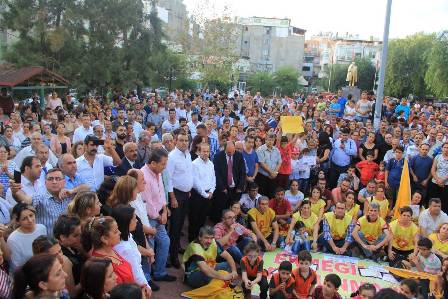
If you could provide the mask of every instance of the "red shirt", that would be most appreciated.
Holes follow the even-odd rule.
[[[278,146],[280,153],[282,161],[281,165],[279,169],[279,174],[286,174],[288,175],[292,173],[291,161],[292,151],[294,150],[294,146],[292,143],[288,143],[283,149],[281,146]]]
[[[115,253],[118,258],[118,260],[109,256],[103,255],[95,251],[92,251],[92,256],[97,257],[102,257],[109,258],[113,261],[112,262],[113,269],[116,275],[116,280],[117,284],[118,284],[128,283],[135,284],[135,280],[133,274],[131,265],[116,252]]]
[[[278,201],[274,198],[269,201],[269,207],[274,210],[276,215],[284,215],[292,212],[292,208],[291,205],[288,200],[284,199],[284,198],[280,201]]]
[[[379,168],[378,164],[372,161],[369,161],[366,160],[356,163],[356,167],[360,169],[361,177],[360,175],[360,180],[363,185],[366,186],[369,181],[375,178],[376,173],[379,169]]]

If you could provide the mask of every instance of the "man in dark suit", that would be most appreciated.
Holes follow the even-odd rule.
[[[215,195],[212,204],[211,214],[210,216],[212,221],[216,223],[220,222],[222,215],[222,211],[230,207],[231,202],[240,200],[241,195],[245,188],[246,174],[246,169],[244,159],[241,153],[235,150],[235,143],[232,141],[227,141],[225,149],[217,153],[214,157],[214,164],[216,179],[216,186]]]
[[[137,144],[132,142],[128,142],[123,146],[124,156],[119,166],[117,166],[116,171],[116,175],[121,176],[126,175],[128,171],[129,170],[133,168],[138,169],[139,169],[144,166],[137,159]]]

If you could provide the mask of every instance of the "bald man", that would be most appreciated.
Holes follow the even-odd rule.
[[[239,201],[242,191],[244,190],[246,177],[246,169],[242,153],[236,150],[235,143],[232,141],[227,141],[224,149],[216,154],[213,161],[216,175],[216,184],[215,199],[212,204],[211,214],[211,218],[214,223],[220,222],[223,210],[229,208],[232,201]]]

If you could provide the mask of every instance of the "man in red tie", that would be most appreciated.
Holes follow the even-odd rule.
[[[216,178],[216,186],[215,197],[212,204],[211,214],[210,216],[212,221],[216,223],[220,222],[222,215],[222,211],[229,208],[232,201],[239,201],[241,194],[245,187],[246,169],[244,159],[241,153],[235,150],[235,143],[232,141],[227,141],[225,149],[217,153],[214,158],[214,163]]]

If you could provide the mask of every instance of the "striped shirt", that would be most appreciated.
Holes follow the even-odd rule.
[[[50,194],[46,189],[45,189],[40,192],[33,195],[32,198],[32,204],[36,210],[36,223],[42,224],[46,227],[48,236],[53,236],[53,228],[54,224],[60,215],[66,212],[69,204],[72,198],[59,199]]]

